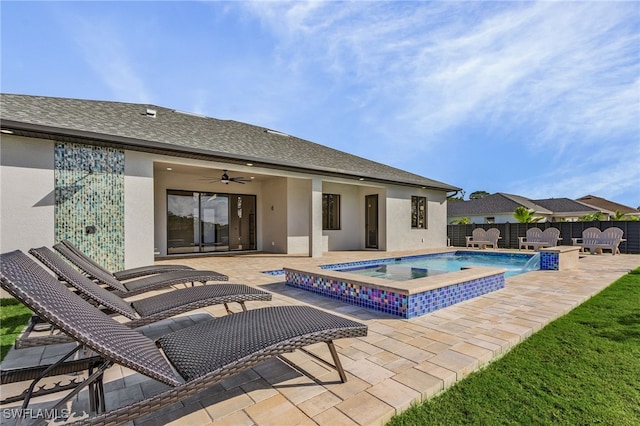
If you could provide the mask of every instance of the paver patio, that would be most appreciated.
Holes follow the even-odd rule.
[[[336,372],[308,355],[297,352],[264,363],[178,404],[153,413],[135,422],[136,425],[172,424],[177,425],[298,425],[383,425],[395,414],[443,390],[499,356],[555,319],[565,314],[630,270],[640,265],[640,257],[633,255],[585,255],[579,260],[579,269],[564,271],[537,271],[508,278],[504,289],[410,320],[400,319],[286,286],[283,282],[284,277],[267,275],[263,271],[340,262],[417,254],[417,252],[389,252],[357,251],[327,253],[321,258],[260,254],[188,258],[179,261],[195,268],[212,269],[228,275],[232,283],[245,283],[273,292],[272,302],[249,302],[248,308],[292,304],[309,304],[368,324],[369,332],[367,337],[335,341],[349,380],[341,384]],[[105,374],[106,407],[113,408],[163,390],[165,386],[120,366],[113,366]],[[218,305],[146,327],[145,332],[152,336],[205,320],[211,315],[224,315],[224,310]],[[64,352],[64,348],[50,347],[12,350],[3,364],[44,361]],[[48,408],[58,395],[34,399],[34,408]],[[25,388],[25,383],[0,386],[3,396]],[[81,414],[86,404],[86,394],[82,394],[70,407]],[[308,349],[330,361],[326,345],[314,345]],[[20,407],[17,403],[1,407],[4,409]],[[178,263],[173,259],[166,263]]]

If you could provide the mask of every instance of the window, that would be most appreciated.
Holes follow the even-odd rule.
[[[340,194],[322,194],[323,230],[340,230]]]
[[[411,199],[411,227],[414,229],[427,229],[427,212],[426,208],[427,204],[427,200],[426,197],[412,196]]]

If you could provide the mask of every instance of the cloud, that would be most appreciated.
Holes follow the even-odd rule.
[[[625,198],[636,204],[640,198],[640,169],[637,164],[640,156],[640,146],[632,140],[625,146],[619,146],[614,149],[605,145],[590,152],[584,151],[579,155],[574,156],[561,167],[548,169],[546,172],[522,179],[512,179],[503,183],[506,187],[504,191],[524,195],[530,198],[566,197],[577,198],[588,194],[601,195],[613,200]]]
[[[150,103],[152,100],[143,78],[144,69],[136,68],[136,63],[133,57],[133,53],[129,51],[122,30],[108,21],[92,20],[70,13],[64,17],[65,23],[64,27],[73,34],[73,38],[86,63],[111,91],[115,99],[126,99],[130,102]]]
[[[422,2],[396,3],[358,2],[281,3],[261,2],[247,6],[280,41],[279,53],[293,68],[303,70],[317,66],[338,85],[358,88],[347,100],[352,108],[364,111],[362,120],[376,127],[380,135],[397,136],[400,128],[407,135],[421,135],[438,144],[443,136],[463,126],[477,124],[486,128],[527,127],[530,131],[525,142],[532,149],[543,149],[550,145],[563,150],[577,139],[586,145],[598,144],[601,137],[637,131],[639,81],[637,16],[638,4],[628,3],[586,2],[556,3],[552,2],[495,4],[484,2],[462,6],[456,3]]]

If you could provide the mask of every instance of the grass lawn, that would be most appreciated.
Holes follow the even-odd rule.
[[[31,311],[15,299],[0,299],[0,361],[3,360],[16,339],[24,328],[32,314]]]
[[[489,425],[503,424],[640,425],[640,268],[621,278],[597,295],[547,326],[514,348],[502,358],[466,378],[435,398],[413,407],[390,421],[387,426],[414,425],[455,425],[466,424]]]

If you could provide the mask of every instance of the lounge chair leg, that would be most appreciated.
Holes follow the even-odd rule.
[[[93,374],[89,374],[87,378],[68,394],[57,403],[51,410],[55,412],[65,405],[70,400],[76,396],[84,387],[89,386],[89,395],[90,399],[98,396],[96,407],[106,407],[104,399],[104,392],[102,384],[103,376],[105,370],[113,365],[113,361],[105,361],[99,366]],[[91,388],[95,382],[98,382],[99,391],[101,395],[94,395],[94,394]],[[33,426],[41,425],[46,423],[47,419],[43,418],[38,420]],[[94,412],[93,415],[100,414],[100,412]]]
[[[99,374],[95,382],[89,383],[89,392],[90,411],[94,414],[99,414],[106,411],[106,405],[104,395],[103,376]],[[89,368],[88,374],[90,377],[93,373],[93,368]]]
[[[346,383],[347,379],[345,372],[342,366],[334,344],[333,341],[328,341],[326,342],[328,346],[328,347],[333,359],[335,369],[338,371],[340,378],[342,383]]]
[[[345,383],[347,380],[346,374],[342,366],[337,352],[333,343],[334,342],[330,340],[325,342],[327,344],[333,360],[333,364],[325,360],[319,356],[308,350],[304,348],[299,348],[300,351],[303,352],[328,366],[329,366],[338,371],[340,378],[342,383]]]

